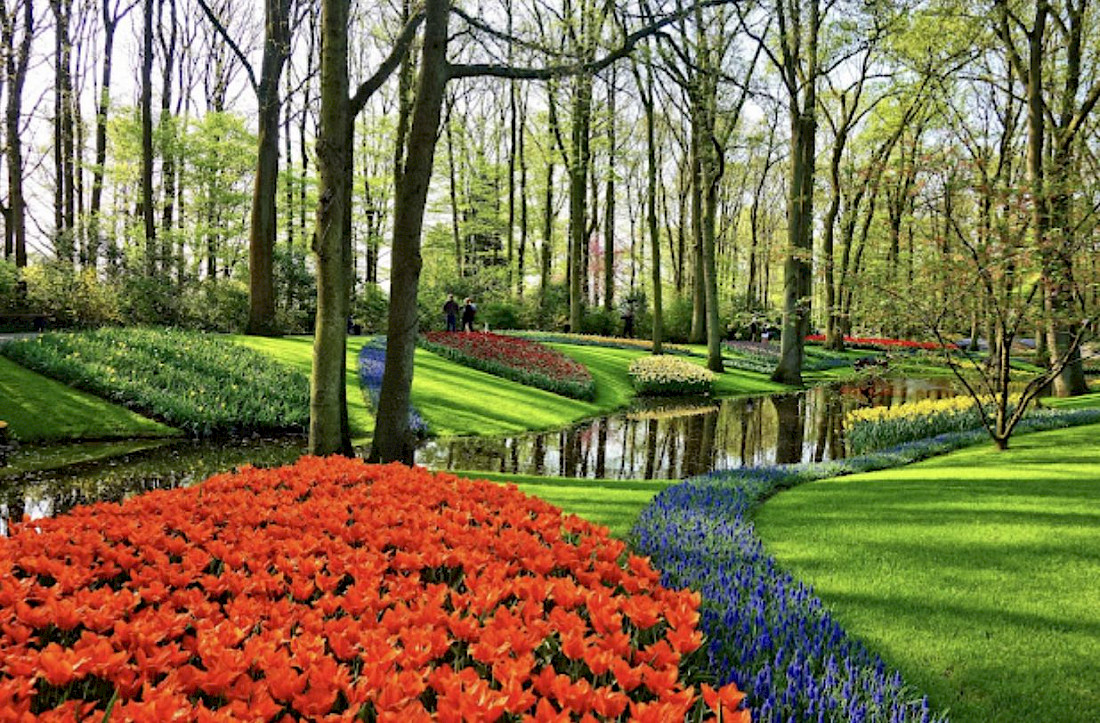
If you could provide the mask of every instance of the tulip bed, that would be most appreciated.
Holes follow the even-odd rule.
[[[94,504],[58,517],[15,525],[11,538],[0,539],[0,720],[118,719],[123,720],[424,720],[571,719],[699,720],[709,709],[729,723],[750,721],[735,684],[712,688],[699,673],[705,654],[698,628],[698,594],[661,587],[648,560],[629,554],[603,530],[507,486],[393,465],[373,467],[355,459],[303,457],[296,465],[269,470],[246,467],[190,488],[151,492],[117,504]]]
[[[386,336],[377,336],[365,343],[359,352],[358,361],[359,380],[361,388],[370,401],[373,408],[377,410],[385,367],[386,341]],[[417,410],[410,405],[409,414],[409,426],[412,431],[419,435],[427,434],[427,425]]]
[[[631,362],[628,372],[635,390],[642,395],[680,395],[703,394],[711,391],[716,375],[705,368],[686,360],[665,355],[640,357]]]
[[[580,346],[595,346],[611,348],[652,351],[652,340],[646,339],[582,334],[518,331],[511,331],[506,334],[519,337],[547,343],[559,343]],[[667,342],[662,344],[662,353],[690,356],[701,356],[688,347]]]
[[[851,347],[889,351],[894,350],[938,350],[944,347],[938,342],[925,342],[901,339],[883,338],[871,338],[844,336],[844,343]],[[824,335],[808,335],[804,339],[809,342],[824,342],[826,338]],[[954,344],[950,344],[949,348],[956,348]]]
[[[309,378],[263,355],[214,336],[178,330],[106,328],[87,332],[46,334],[38,338],[11,342],[0,347],[1,353],[29,369],[157,419],[199,438],[256,432],[303,431],[309,422]]]
[[[427,350],[468,366],[518,382],[573,398],[590,401],[596,397],[596,385],[591,374],[584,365],[541,343],[529,339],[486,332],[428,332],[421,337],[421,346]]]
[[[689,587],[702,595],[700,627],[707,636],[708,665],[720,682],[734,682],[745,692],[756,722],[839,720],[884,723],[909,723],[947,720],[932,713],[927,702],[859,642],[850,638],[810,589],[782,570],[761,543],[750,517],[759,504],[781,489],[818,479],[894,467],[975,444],[987,438],[985,430],[944,434],[871,454],[818,464],[780,465],[717,472],[689,480],[660,492],[641,514],[633,532],[636,550],[651,557],[666,586]],[[1021,431],[1033,431],[1100,422],[1100,410],[1062,411],[1021,422]]]

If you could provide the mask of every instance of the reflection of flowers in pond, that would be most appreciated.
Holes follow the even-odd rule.
[[[659,406],[646,409],[639,409],[629,412],[625,416],[628,420],[644,421],[652,419],[661,420],[669,420],[708,414],[717,414],[721,408],[715,404],[704,404],[702,405],[675,407]]]
[[[710,391],[716,377],[714,373],[701,366],[677,357],[662,355],[642,357],[633,360],[628,368],[628,372],[635,389],[641,394],[704,394]]]
[[[266,471],[248,467],[187,489],[150,493],[123,502],[79,508],[70,515],[20,526],[0,545],[0,651],[7,679],[0,681],[0,710],[21,720],[33,710],[60,719],[103,718],[108,705],[118,720],[303,719],[439,719],[494,720],[509,715],[697,720],[710,708],[728,721],[749,722],[736,686],[696,689],[703,640],[697,629],[699,594],[663,588],[647,560],[629,554],[605,531],[505,485],[469,481],[398,465],[372,466],[355,459],[303,457],[296,465]]]

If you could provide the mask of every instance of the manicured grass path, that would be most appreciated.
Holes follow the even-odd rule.
[[[459,471],[452,474],[471,479],[486,479],[499,482],[515,482],[520,490],[557,506],[567,513],[574,514],[596,524],[607,526],[614,537],[625,539],[636,521],[640,512],[658,492],[677,481],[661,480],[597,480],[510,474],[475,471]]]
[[[100,439],[169,436],[179,433],[172,428],[90,394],[82,392],[29,370],[5,358],[0,356],[0,418],[9,423],[13,437],[23,442],[41,442],[68,439]]]
[[[936,709],[948,709],[953,723],[1025,720],[1064,723],[1094,723],[1100,719],[1100,424],[1019,436],[1004,453],[987,444],[899,469],[814,482],[782,493],[766,503],[756,517],[757,531],[780,563],[811,584],[849,632],[864,640],[890,664],[900,668],[907,681],[928,693]]]

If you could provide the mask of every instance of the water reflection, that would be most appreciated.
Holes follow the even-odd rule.
[[[416,463],[439,469],[489,470],[507,473],[624,479],[676,479],[701,474],[711,470],[763,464],[818,461],[844,457],[842,419],[849,410],[863,406],[884,406],[955,395],[949,381],[887,380],[865,386],[841,385],[819,387],[799,393],[767,397],[651,403],[621,414],[596,419],[558,431],[508,437],[435,439],[426,441],[417,453]]]
[[[11,457],[11,467],[0,469],[0,536],[7,535],[9,520],[20,520],[27,514],[33,519],[65,513],[77,505],[103,501],[118,501],[141,492],[187,486],[215,474],[249,464],[260,467],[288,464],[306,452],[305,438],[292,437],[274,440],[252,439],[220,443],[180,441],[135,444],[131,442],[90,445],[67,445],[63,447],[26,447]],[[35,457],[63,450],[67,460],[81,459],[85,446],[89,451],[84,460],[51,468],[28,471],[20,469],[41,464]]]

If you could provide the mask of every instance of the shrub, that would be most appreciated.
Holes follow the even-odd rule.
[[[0,312],[12,311],[20,306],[21,300],[18,293],[20,277],[19,271],[14,262],[4,259],[0,259]]]
[[[261,354],[222,339],[195,332],[146,329],[102,329],[77,333],[50,333],[36,339],[13,342],[0,346],[0,353],[35,371],[159,419],[198,437],[217,436],[255,432],[304,431],[308,423],[309,389],[307,377]]]
[[[664,355],[641,357],[632,361],[628,369],[629,376],[635,389],[639,394],[676,395],[705,394],[711,391],[715,377],[714,373],[696,364],[676,357]]]
[[[588,400],[595,399],[595,382],[587,368],[563,354],[540,343],[515,336],[478,332],[429,332],[421,337],[421,347],[465,365],[525,384],[573,398]]]
[[[609,311],[601,307],[593,308],[585,308],[583,315],[580,332],[584,334],[600,336],[613,336],[622,331],[622,323],[619,312],[613,310]]]
[[[332,713],[344,720],[483,720],[588,716],[658,720],[699,720],[708,706],[729,723],[749,723],[735,685],[713,690],[697,675],[702,639],[697,630],[699,595],[662,588],[655,570],[600,529],[507,486],[394,465],[373,467],[355,459],[305,457],[291,467],[218,475],[195,487],[147,493],[118,504],[93,504],[63,516],[15,526],[11,538],[0,539],[0,651],[7,675],[0,685],[0,708],[19,719],[47,711],[57,720],[112,717],[121,720],[323,719]]]
[[[189,289],[180,301],[182,318],[189,327],[205,330],[231,333],[243,331],[247,325],[249,313],[249,291],[247,283],[237,279],[214,278],[202,280]]]
[[[352,309],[352,316],[355,322],[360,324],[364,333],[373,334],[386,332],[388,325],[389,298],[376,284],[366,284],[359,292],[353,302]]]
[[[119,322],[122,317],[122,301],[118,287],[113,284],[100,280],[94,270],[88,269],[78,273],[71,265],[58,262],[47,262],[26,267],[23,271],[23,279],[26,283],[26,309],[31,312],[48,314],[55,325],[66,327],[75,326],[97,326]]]

